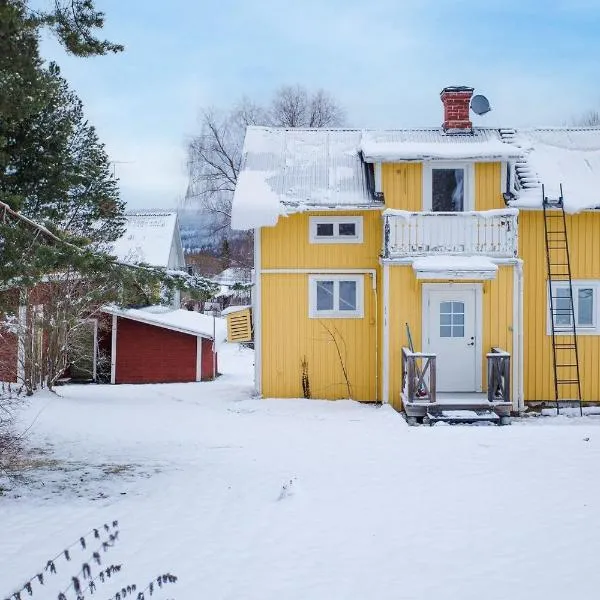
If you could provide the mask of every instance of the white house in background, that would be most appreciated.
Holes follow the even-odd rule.
[[[125,233],[113,244],[112,252],[119,260],[135,264],[143,263],[157,267],[181,270],[185,269],[185,260],[180,236],[177,212],[169,211],[144,210],[126,213]]]
[[[112,245],[111,253],[121,261],[133,264],[145,264],[155,267],[176,270],[185,270],[185,259],[180,234],[177,211],[143,210],[126,213],[125,233]],[[180,301],[180,294],[176,293],[173,302],[174,306],[179,307]]]

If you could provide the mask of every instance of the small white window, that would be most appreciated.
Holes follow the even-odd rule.
[[[362,217],[358,216],[348,217],[336,216],[334,217],[310,217],[309,226],[309,239],[310,243],[363,243],[363,222]]]
[[[309,279],[309,317],[314,318],[363,318],[363,276],[343,275],[311,275]]]
[[[573,325],[572,314],[574,313],[577,334],[599,334],[598,327],[598,305],[597,298],[600,281],[592,280],[576,280],[572,282],[573,302],[573,312],[571,308],[571,300],[568,283],[555,284],[552,288],[552,306],[554,314],[554,327],[556,333],[571,333]],[[552,334],[552,317],[549,297],[548,306],[548,320],[547,334]]]
[[[436,212],[460,212],[472,210],[474,206],[472,185],[473,179],[473,165],[468,163],[431,162],[424,165],[423,174],[423,200],[424,210]]]

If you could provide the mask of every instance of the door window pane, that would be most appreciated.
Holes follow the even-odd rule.
[[[434,168],[432,171],[432,211],[455,212],[464,211],[464,180],[465,171],[461,168],[456,169],[440,168]]]
[[[339,223],[339,235],[343,236],[356,237],[356,223]]]
[[[339,310],[346,310],[355,311],[357,306],[356,289],[356,281],[339,281]]]
[[[334,281],[316,281],[317,301],[317,310],[319,311],[334,310]]]
[[[318,237],[332,237],[334,234],[334,227],[333,223],[318,223],[316,226],[316,232]]]
[[[579,288],[577,295],[578,301],[577,324],[580,326],[593,326],[593,288]]]
[[[452,303],[450,302],[441,302],[440,305],[440,313],[443,314],[451,314],[452,312]]]
[[[464,302],[440,302],[440,337],[464,337],[465,306]]]

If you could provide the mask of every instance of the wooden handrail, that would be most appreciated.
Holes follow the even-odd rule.
[[[436,354],[432,353],[413,352],[408,348],[402,347],[402,371],[403,379],[402,384],[402,399],[404,403],[423,402],[429,402],[434,403],[436,400]],[[418,364],[420,360],[422,365]]]
[[[511,399],[510,370],[511,372],[510,357],[510,353],[498,348],[493,347],[487,355],[488,369],[488,401],[491,403],[510,403]]]

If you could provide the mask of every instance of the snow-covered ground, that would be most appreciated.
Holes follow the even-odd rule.
[[[125,583],[143,584],[154,575],[170,570],[180,581],[160,597],[257,600],[362,599],[554,599],[595,597],[600,586],[600,416],[527,419],[506,427],[409,427],[393,410],[347,402],[253,399],[251,382],[252,352],[225,344],[219,359],[224,376],[211,383],[143,386],[73,386],[60,388],[60,396],[36,396],[23,415],[23,424],[31,425],[28,443],[47,452],[39,457],[44,468],[31,472],[31,483],[15,485],[0,497],[0,597],[6,597],[69,544],[94,527],[119,519],[120,541],[106,554],[105,563],[124,563],[124,570],[94,596],[107,598]],[[57,560],[58,574],[48,578],[47,594],[37,590],[33,597],[51,599],[89,552],[74,548],[72,565]]]

